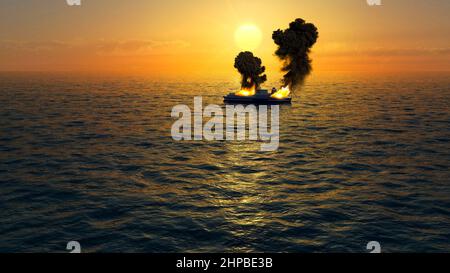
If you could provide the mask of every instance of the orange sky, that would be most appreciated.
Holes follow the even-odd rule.
[[[236,74],[233,67],[234,58],[241,50],[236,43],[234,35],[239,26],[250,24],[257,26],[263,35],[261,44],[254,51],[268,68],[269,79],[279,77],[280,64],[273,54],[275,47],[271,39],[272,32],[278,28],[286,28],[291,20],[300,17],[316,25],[320,33],[318,44],[314,47],[312,56],[315,74],[344,71],[354,73],[394,73],[420,71],[440,71],[450,72],[450,21],[448,17],[450,0],[382,0],[382,6],[370,7],[365,0],[347,0],[343,1],[327,0],[213,0],[167,0],[163,1],[137,0],[130,1],[114,0],[82,0],[81,7],[68,7],[64,0],[41,0],[19,1],[5,0],[0,3],[0,71],[60,71],[144,74],[155,77],[225,77]]]

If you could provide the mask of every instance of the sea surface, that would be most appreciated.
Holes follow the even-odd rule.
[[[237,81],[161,81],[135,77],[76,77],[60,75],[22,74],[2,73],[0,77],[0,252],[66,252],[67,241],[79,241],[83,252],[365,252],[368,241],[379,241],[384,252],[450,252],[450,76],[398,78],[312,78],[296,96],[292,105],[280,108],[280,149],[274,152],[260,152],[260,141],[174,141],[169,133],[174,120],[170,114],[173,106],[184,103],[192,108],[194,96],[202,95],[204,104],[222,104],[222,96],[237,89]]]

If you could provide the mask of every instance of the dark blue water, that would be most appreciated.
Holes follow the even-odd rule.
[[[175,142],[170,135],[172,106],[180,103],[192,105],[194,95],[203,95],[205,103],[222,104],[222,95],[235,89],[236,82],[158,82],[136,78],[75,78],[59,76],[2,74],[0,81],[0,252],[65,252],[67,241],[78,240],[86,252],[328,252],[366,252],[367,241],[380,241],[384,252],[450,252],[450,76],[409,80],[391,79],[355,79],[311,80],[292,105],[281,108],[281,148],[275,152],[259,152],[259,142]]]

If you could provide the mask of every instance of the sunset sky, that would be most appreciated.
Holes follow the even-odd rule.
[[[64,0],[1,0],[0,5],[0,71],[60,71],[134,73],[158,77],[180,77],[225,76],[235,73],[233,66],[234,58],[241,50],[252,49],[267,67],[269,76],[278,73],[280,64],[274,55],[275,47],[271,39],[272,32],[279,28],[286,28],[290,22],[299,17],[315,24],[320,32],[319,40],[313,50],[313,66],[317,73],[343,71],[358,73],[389,73],[423,71],[450,71],[450,0],[382,0],[382,6],[371,7],[363,0],[205,0],[154,0],[82,0],[81,7],[69,7]],[[250,28],[249,33],[255,42],[249,44],[243,36],[235,33],[242,26]]]

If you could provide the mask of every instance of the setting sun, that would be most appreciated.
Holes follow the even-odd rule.
[[[235,40],[237,47],[242,50],[253,50],[257,49],[260,45],[262,41],[262,32],[257,26],[249,24],[251,25],[243,25],[238,28],[235,33]]]

